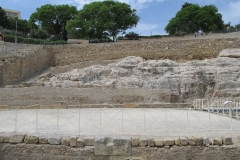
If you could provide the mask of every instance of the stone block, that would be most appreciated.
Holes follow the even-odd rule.
[[[164,141],[164,145],[167,146],[173,146],[175,144],[175,140],[171,138],[165,138]]]
[[[70,145],[70,141],[68,137],[62,137],[61,142],[62,145],[69,146]]]
[[[51,105],[53,109],[66,109],[67,107],[66,103],[62,101],[55,101],[57,102],[53,102],[55,103]]]
[[[207,146],[207,145],[211,145],[212,143],[210,139],[206,137],[204,137],[203,140],[203,144]]]
[[[132,138],[131,142],[132,140],[132,146],[134,147],[138,147],[139,145],[139,138]]]
[[[110,105],[108,104],[92,104],[91,103],[90,108],[110,108]]]
[[[0,109],[5,109],[3,110],[8,109],[9,109],[9,105],[0,105]]]
[[[61,144],[61,141],[62,137],[60,136],[53,136],[48,138],[48,143],[52,145],[57,145]]]
[[[10,135],[4,134],[0,134],[0,143],[8,143],[10,138]]]
[[[101,138],[96,138],[94,146],[94,155],[105,156],[130,156],[131,154],[131,138],[129,137],[109,138],[111,137],[103,137]]]
[[[67,105],[67,109],[77,109],[81,107],[78,105]]]
[[[27,134],[14,134],[16,135],[11,135],[9,141],[9,143],[13,143],[14,144],[18,143],[22,143],[26,135]]]
[[[139,141],[139,146],[142,147],[146,147],[148,144],[148,140],[144,138],[140,138]]]
[[[196,141],[194,137],[190,136],[187,137],[189,145],[194,146],[196,145]]]
[[[158,147],[163,147],[164,145],[164,141],[159,139],[155,139],[155,145]]]
[[[9,106],[9,109],[14,109],[14,110],[18,109],[22,109],[22,106]]]
[[[222,141],[224,145],[232,145],[233,144],[232,137],[222,137]]]
[[[32,105],[21,107],[24,109],[40,109],[40,105],[38,104],[34,104],[36,105]]]
[[[155,142],[154,139],[148,139],[148,146],[153,147],[155,146]]]
[[[185,137],[180,137],[182,147],[183,146],[185,146],[189,144],[188,139]]]
[[[32,135],[27,135],[24,139],[24,143],[29,144],[37,144],[39,141],[39,137]]]
[[[126,103],[126,101],[123,105],[123,108],[138,108],[138,105],[134,103]]]
[[[71,137],[70,138],[70,146],[72,147],[76,147],[77,145],[77,141],[78,137],[74,136],[73,136]]]
[[[220,138],[214,138],[213,141],[213,145],[222,145],[222,139]]]
[[[76,144],[77,142],[77,147],[84,147],[84,144],[83,139],[78,138]]]
[[[84,137],[83,140],[85,146],[94,146],[95,140],[95,138],[91,137]]]
[[[39,144],[48,144],[48,138],[43,136],[39,136]]]
[[[33,84],[34,83],[28,82],[21,82],[20,85],[22,87],[31,87]]]
[[[181,139],[179,138],[175,138],[175,145],[180,146],[181,144]]]
[[[196,136],[192,136],[194,137],[196,141],[196,145],[201,146],[199,145],[203,145],[203,137]]]
[[[52,109],[52,106],[50,105],[40,105],[40,109]]]

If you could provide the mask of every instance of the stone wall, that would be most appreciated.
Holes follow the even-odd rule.
[[[104,87],[78,88],[64,88],[42,87],[34,87],[12,88],[0,88],[0,104],[5,105],[18,105],[23,106],[21,105],[44,104],[52,104],[60,101],[65,103],[69,105],[84,104],[123,104],[124,102],[147,103],[152,103],[154,99],[154,101],[165,103],[169,103],[171,96],[170,91],[148,89],[136,88],[127,89],[123,88],[117,89]]]
[[[216,58],[220,52],[224,49],[231,48],[240,48],[240,39],[191,39],[189,40],[181,40],[161,41],[145,42],[137,41],[139,42],[119,43],[93,44],[85,45],[78,45],[60,46],[56,46],[52,48],[52,52],[56,53],[56,65],[62,66],[71,64],[75,63],[79,63],[96,61],[98,62],[104,60],[113,60],[127,57],[128,56],[137,56],[141,57],[145,59],[152,59],[156,60],[161,59],[168,59],[180,62],[182,61],[197,60],[201,60],[209,58]]]
[[[240,147],[239,142],[233,142],[232,137],[219,137],[211,139],[204,137],[193,136],[183,137],[174,137],[152,138],[120,136],[116,137],[99,137],[77,136],[43,135],[3,133],[0,136],[0,159],[3,160],[14,159],[14,158],[31,160],[36,159],[49,159],[54,160],[65,159],[96,160],[94,159],[103,160],[139,160],[156,159],[163,160],[167,159],[192,160],[202,160],[207,159],[216,160],[227,159],[232,160],[239,159],[240,153]],[[237,140],[240,140],[239,136]]]
[[[39,74],[44,70],[48,68],[53,65],[53,56],[46,50],[45,50],[40,46],[33,46],[22,49],[19,49],[13,50],[10,52],[6,53],[2,55],[0,54],[1,61],[0,62],[0,87],[5,86],[11,84],[16,84],[27,79]]]

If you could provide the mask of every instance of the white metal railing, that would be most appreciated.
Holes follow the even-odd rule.
[[[158,134],[159,132],[178,131],[192,131],[203,130],[207,131],[212,130],[240,130],[240,121],[233,116],[229,117],[221,114],[216,114],[212,112],[214,111],[209,109],[205,111],[207,112],[188,109],[153,108],[149,109],[143,108],[130,109],[124,108],[103,108],[99,109],[95,108],[90,109],[82,108],[77,109],[37,109],[5,110],[0,111],[0,132],[19,132],[42,133],[70,133],[82,135],[101,134],[121,134],[136,135],[143,133]],[[234,114],[233,110],[229,110],[229,114],[233,115]]]
[[[239,119],[240,117],[240,98],[238,97],[236,97],[231,99],[221,98],[216,98],[213,100],[199,99],[195,99],[193,102],[193,108],[197,110],[201,110],[206,111],[213,113],[221,114],[233,118]]]

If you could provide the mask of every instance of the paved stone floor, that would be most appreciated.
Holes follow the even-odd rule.
[[[0,132],[18,132],[44,134],[78,135],[89,135],[93,136],[102,135],[118,135],[143,136],[147,136],[156,137],[160,136],[169,137],[197,135],[205,137],[216,137],[227,136],[237,137],[240,133],[240,120],[217,114],[186,109],[172,109],[154,108],[150,109],[144,108],[138,108],[134,109],[128,108],[93,108],[89,109],[85,108],[79,109],[32,109],[24,110],[26,109],[16,110],[0,110]]]

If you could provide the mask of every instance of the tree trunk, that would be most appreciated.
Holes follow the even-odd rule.
[[[64,24],[63,31],[63,38],[66,42],[68,40],[67,36],[67,32],[65,28],[65,26]]]

